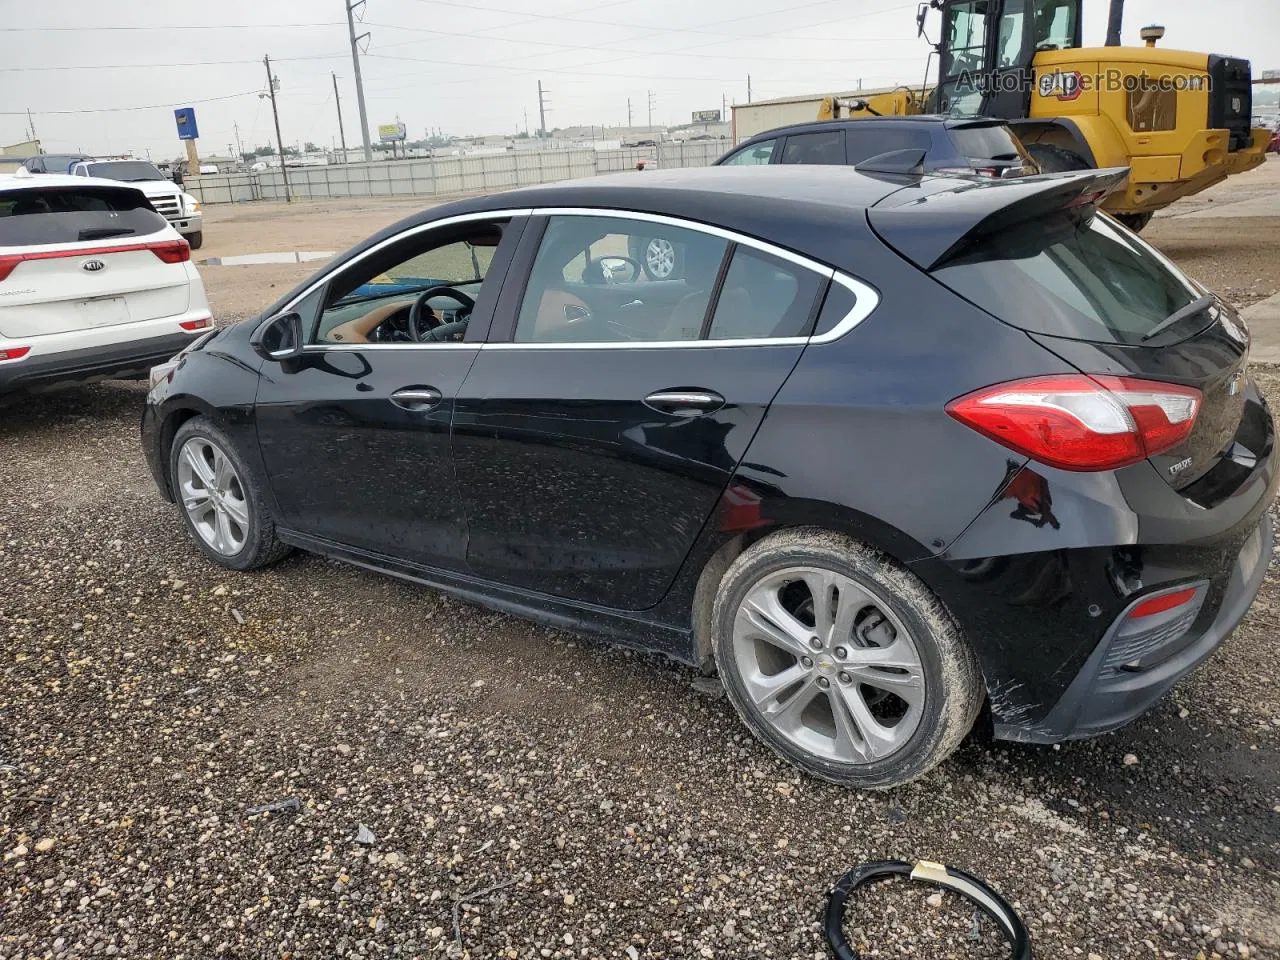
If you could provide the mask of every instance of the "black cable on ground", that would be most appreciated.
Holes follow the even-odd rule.
[[[898,876],[950,890],[968,899],[999,925],[1011,947],[1011,960],[1033,960],[1029,938],[1024,924],[1012,908],[995,890],[979,879],[958,869],[927,861],[919,861],[913,865],[903,861],[877,861],[862,864],[845,874],[832,888],[823,919],[825,937],[836,960],[859,960],[859,955],[853,950],[843,932],[844,917],[848,899],[854,890],[867,883]]]

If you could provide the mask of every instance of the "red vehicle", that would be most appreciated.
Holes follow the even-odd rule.
[[[1278,128],[1272,137],[1268,146],[1267,151],[1269,153],[1276,153],[1280,154],[1280,128]]]

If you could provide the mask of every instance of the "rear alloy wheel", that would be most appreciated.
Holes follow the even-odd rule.
[[[851,786],[888,787],[916,778],[950,754],[969,731],[984,698],[976,661],[943,607],[910,573],[856,541],[821,531],[788,531],[763,540],[741,555],[726,572],[715,604],[715,660],[730,699],[755,735],[790,762],[819,777]]]
[[[208,557],[223,566],[240,570],[247,570],[273,563],[288,552],[290,548],[276,539],[274,525],[252,476],[223,431],[205,417],[196,417],[180,426],[171,448],[170,475],[174,494],[192,538]]]

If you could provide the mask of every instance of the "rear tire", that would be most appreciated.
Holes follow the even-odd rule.
[[[247,571],[276,563],[293,549],[277,539],[274,522],[263,498],[261,489],[244,459],[225,432],[209,418],[198,416],[183,423],[176,433],[169,452],[169,476],[173,492],[189,534],[195,543],[210,560],[229,569]]]
[[[1127,214],[1115,214],[1113,215],[1118,221],[1129,229],[1136,233],[1141,231],[1151,220],[1153,215],[1150,211],[1145,213]]]
[[[1029,154],[1035,159],[1043,173],[1052,173],[1091,169],[1090,164],[1074,151],[1050,144],[1044,143],[1029,143],[1024,145]]]
[[[196,250],[200,249],[203,243],[203,231],[198,231],[185,236],[192,250]]]
[[[944,607],[915,576],[886,556],[850,538],[813,528],[779,532],[750,547],[731,564],[720,584],[713,611],[713,654],[728,696],[752,734],[785,759],[816,777],[851,787],[888,788],[918,778],[952,753],[971,729],[985,698],[977,660]]]

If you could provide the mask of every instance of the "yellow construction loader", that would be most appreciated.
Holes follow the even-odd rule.
[[[939,59],[937,82],[915,90],[905,88],[868,98],[826,98],[818,119],[880,115],[935,113],[988,116],[1006,120],[1044,171],[1128,166],[1131,172],[1126,187],[1113,193],[1103,207],[1133,228],[1142,229],[1156,210],[1263,162],[1271,133],[1264,128],[1251,129],[1252,79],[1248,60],[1158,47],[1164,28],[1150,25],[1140,32],[1146,46],[1128,47],[1119,44],[1124,0],[1111,0],[1106,46],[1087,48],[1081,45],[1080,0],[928,0],[917,11],[918,33],[924,37],[930,9],[942,12],[942,38],[933,45]]]

